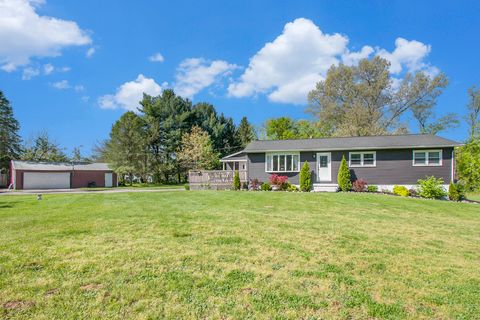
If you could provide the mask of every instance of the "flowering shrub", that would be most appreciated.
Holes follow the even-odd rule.
[[[354,181],[352,185],[352,189],[356,192],[362,192],[366,191],[367,183],[364,179],[358,179]]]
[[[287,176],[281,176],[276,174],[272,174],[269,179],[271,185],[279,187],[278,188],[278,189],[282,190],[288,185],[286,185],[288,178]]]
[[[393,188],[393,193],[400,196],[407,197],[410,195],[410,191],[404,186],[396,185]]]

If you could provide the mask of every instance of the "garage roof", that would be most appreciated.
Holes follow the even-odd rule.
[[[111,171],[107,163],[96,163],[76,162],[68,163],[46,162],[22,161],[12,160],[14,170],[47,171],[104,171]]]

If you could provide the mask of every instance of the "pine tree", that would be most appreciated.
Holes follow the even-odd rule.
[[[247,144],[253,140],[257,139],[257,137],[255,131],[253,127],[248,121],[246,117],[243,117],[241,120],[236,133],[237,135],[237,139],[239,142],[242,148],[245,148]]]
[[[304,164],[302,167],[300,174],[300,190],[304,192],[310,192],[312,188],[312,184],[311,173],[309,165],[307,161],[306,160]]]
[[[14,117],[12,108],[9,101],[6,98],[0,89],[0,171],[8,171],[10,160],[19,158],[21,153],[21,139],[18,133],[20,128],[19,123]]]
[[[342,159],[338,173],[337,179],[339,187],[341,191],[349,191],[352,187],[350,171],[348,167],[347,162],[345,156],[343,156]]]

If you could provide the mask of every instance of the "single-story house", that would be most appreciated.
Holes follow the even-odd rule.
[[[117,186],[117,175],[109,167],[107,163],[88,163],[80,162],[64,163],[44,162],[18,161],[12,160],[10,168],[10,183],[14,189],[58,189],[79,188],[92,186],[101,187],[110,187]]]
[[[454,154],[454,147],[462,145],[457,142],[434,135],[420,134],[406,134],[404,135],[368,136],[360,137],[342,137],[311,139],[281,140],[258,140],[250,142],[242,151],[229,155],[221,159],[223,170],[246,170],[247,180],[256,179],[263,182],[268,182],[270,175],[274,173],[287,176],[292,184],[298,185],[300,169],[304,162],[308,163],[312,172],[314,191],[333,191],[337,189],[337,176],[342,156],[346,158],[353,179],[363,178],[369,185],[377,185],[380,190],[385,189],[392,190],[394,185],[403,185],[409,188],[416,184],[418,179],[422,179],[429,175],[444,179],[445,186],[455,179]]]

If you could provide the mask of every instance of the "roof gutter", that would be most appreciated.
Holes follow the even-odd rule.
[[[363,147],[341,148],[319,148],[297,149],[274,149],[252,150],[244,150],[245,153],[253,153],[274,152],[284,152],[289,151],[287,152],[314,151],[337,151],[360,150],[378,150],[401,149],[427,149],[436,148],[457,147],[465,145],[463,144],[456,145],[449,145],[427,146],[408,146],[374,147]]]

